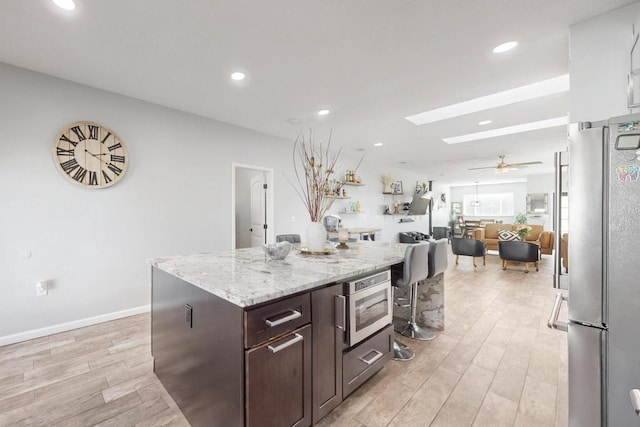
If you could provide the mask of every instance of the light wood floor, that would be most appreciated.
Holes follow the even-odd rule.
[[[488,256],[486,267],[480,262],[475,270],[470,259],[462,256],[458,267],[451,258],[445,286],[446,330],[431,342],[404,341],[417,352],[411,362],[392,362],[352,395],[339,407],[321,421],[320,426],[546,426],[565,426],[567,422],[567,375],[566,334],[546,328],[555,292],[552,288],[552,258],[545,255],[538,272],[523,273],[523,265],[515,263],[502,272],[498,256]],[[150,353],[150,317],[144,314],[0,348],[0,426],[188,426],[187,422],[153,374]]]

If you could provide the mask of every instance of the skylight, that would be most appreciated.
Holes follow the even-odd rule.
[[[405,117],[405,119],[417,125],[422,125],[468,114],[489,109],[512,104],[553,94],[564,92],[569,90],[569,75],[566,74],[561,76],[489,95],[454,104],[433,110]]]
[[[556,118],[522,124],[501,128],[458,136],[453,137],[443,138],[443,141],[448,144],[454,144],[472,141],[513,134],[559,126],[568,124],[568,115]]]
[[[73,0],[53,0],[53,1],[56,5],[62,9],[67,10],[71,10],[75,9],[75,4]]]
[[[515,41],[511,41],[509,42],[503,43],[497,46],[493,49],[493,53],[502,53],[506,52],[514,48],[519,44]]]

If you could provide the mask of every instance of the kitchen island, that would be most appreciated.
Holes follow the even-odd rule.
[[[344,297],[344,282],[373,273],[383,272],[404,260],[405,244],[363,242],[349,249],[324,256],[304,255],[294,249],[284,261],[269,261],[260,248],[184,256],[164,257],[150,260],[152,267],[152,352],[154,359],[154,371],[192,425],[221,426],[312,425],[341,403],[343,399],[391,360],[392,330],[390,324],[350,348],[345,342],[345,313],[339,303]]]

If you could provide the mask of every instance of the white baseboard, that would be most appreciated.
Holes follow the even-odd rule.
[[[127,317],[148,312],[150,311],[150,304],[120,311],[105,314],[46,327],[4,336],[0,336],[0,346],[2,346],[29,340],[59,333],[104,322]]]

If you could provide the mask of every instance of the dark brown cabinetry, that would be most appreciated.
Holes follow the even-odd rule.
[[[353,347],[347,348],[343,331],[335,325],[346,325],[342,285],[334,284],[258,306],[242,308],[196,286],[154,267],[152,273],[152,354],[154,358],[154,371],[192,426],[223,427],[257,426],[304,427],[317,422],[342,402],[344,398],[381,368],[391,357],[391,326],[387,327]]]
[[[245,363],[246,425],[252,427],[311,426],[311,326],[307,325],[282,337],[246,351]]]
[[[193,427],[242,427],[244,415],[243,392],[243,350],[241,329],[243,309],[154,267],[152,273],[152,298],[151,345],[155,373]]]
[[[253,309],[245,311],[245,347],[249,348],[283,334],[289,332],[298,327],[307,324],[311,323],[311,306],[309,293],[289,298]]]
[[[311,365],[312,361],[311,328],[311,306],[309,293],[276,302],[245,312],[245,344],[247,348],[245,355],[245,399],[246,413],[245,422],[247,427],[290,426],[303,427],[311,425]]]
[[[311,293],[312,311],[313,345],[313,423],[317,422],[342,402],[342,360],[343,332],[336,328],[336,317],[345,314],[336,312],[336,298],[342,298],[342,285],[333,285]],[[339,323],[344,325],[344,320]]]
[[[345,398],[383,367],[386,362],[392,359],[392,355],[393,329],[392,324],[388,326],[361,343],[345,352],[343,356],[343,395]]]

